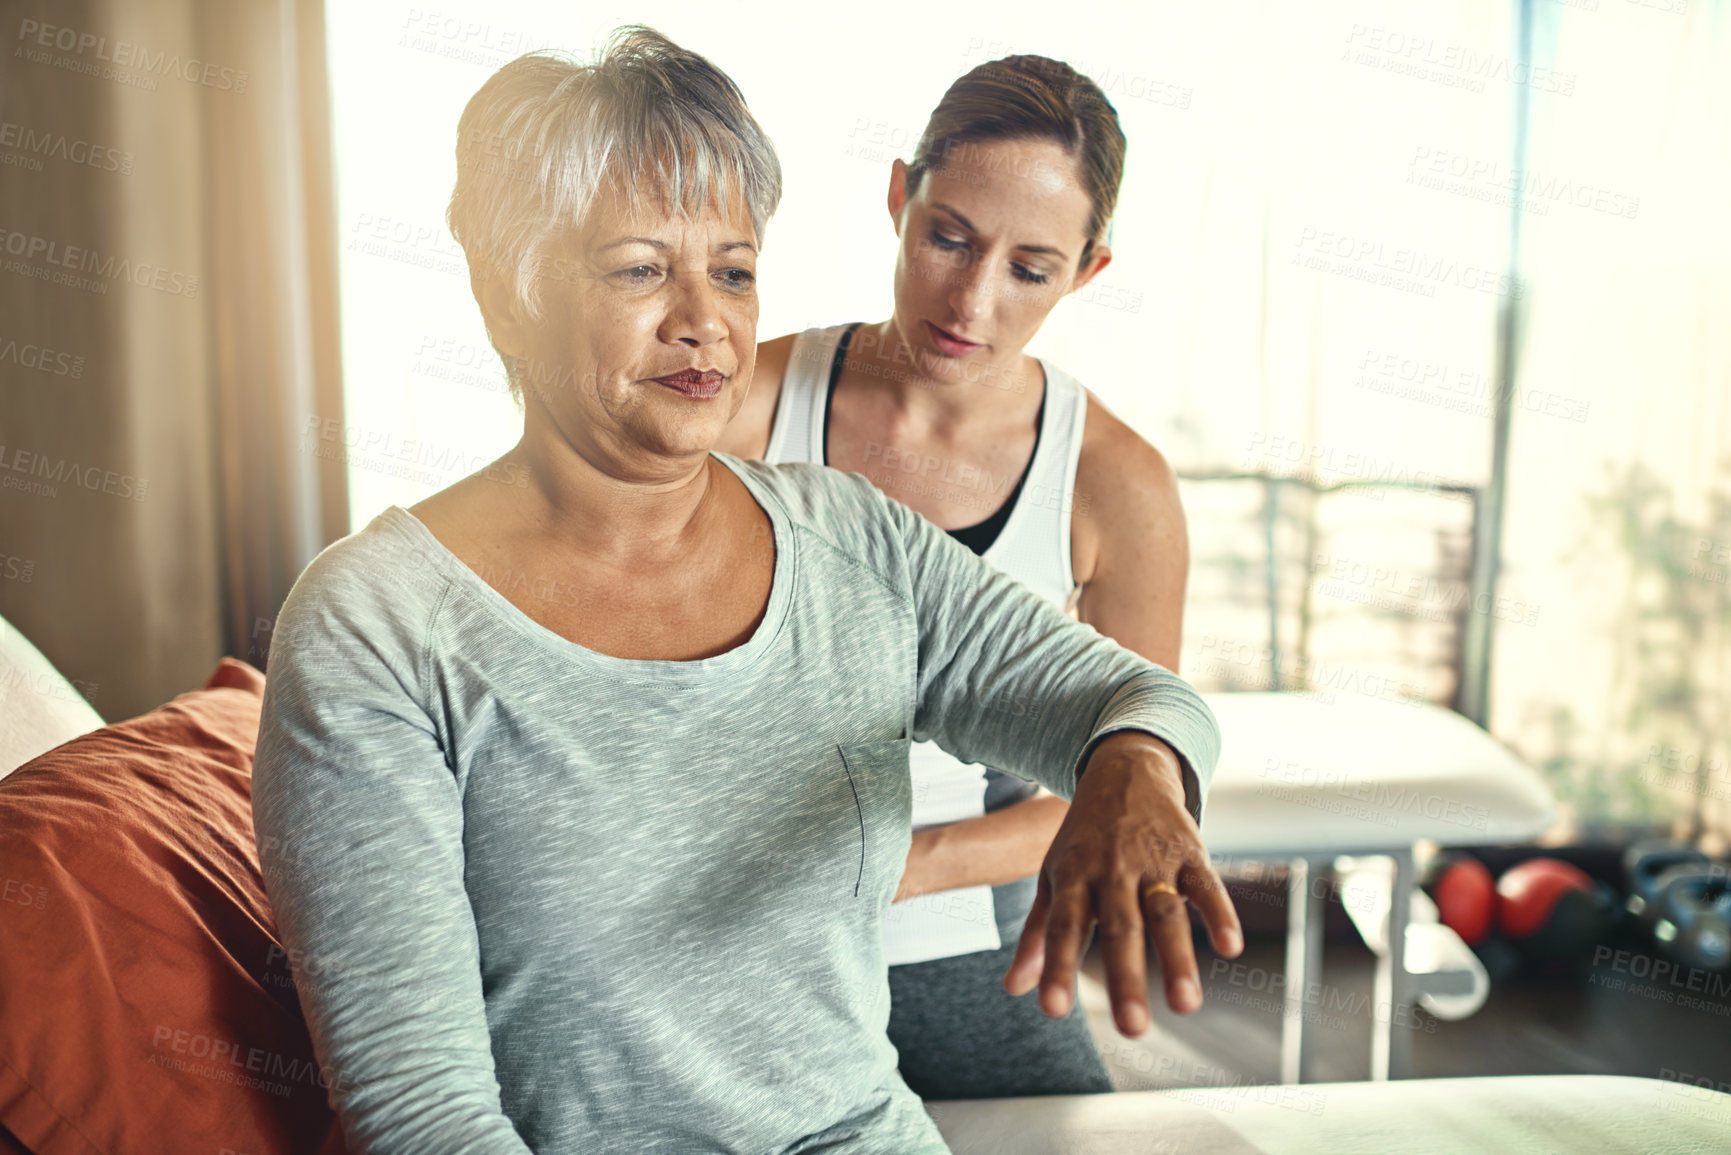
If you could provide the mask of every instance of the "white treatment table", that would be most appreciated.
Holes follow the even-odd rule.
[[[1341,856],[1386,856],[1392,863],[1387,914],[1366,940],[1379,949],[1373,1001],[1378,1020],[1372,1043],[1371,1079],[1401,1078],[1406,1074],[1415,984],[1406,966],[1416,843],[1424,839],[1445,845],[1482,845],[1531,840],[1551,827],[1555,800],[1536,771],[1462,715],[1426,703],[1389,701],[1359,695],[1264,692],[1205,694],[1223,735],[1222,757],[1211,784],[1203,824],[1203,837],[1219,867],[1248,863],[1284,863],[1288,869],[1288,922],[1281,1069],[1283,1083],[1307,1082],[1313,1073],[1313,1038],[1306,1040],[1304,994],[1320,982],[1327,875]]]
[[[1265,1085],[998,1100],[931,1102],[926,1106],[955,1155],[1720,1155],[1731,1147],[1731,1095],[1681,1083],[1618,1076],[1564,1075],[1402,1080],[1398,1082]]]

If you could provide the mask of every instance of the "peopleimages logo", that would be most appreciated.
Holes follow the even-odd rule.
[[[0,253],[21,259],[6,263],[7,271],[34,274],[47,274],[63,269],[129,283],[178,296],[197,297],[200,279],[195,275],[144,262],[136,262],[110,254],[105,256],[93,249],[38,236],[0,226]],[[86,281],[74,276],[73,280],[83,281],[78,287],[107,292],[101,281]],[[40,260],[47,268],[30,264]]]
[[[1304,226],[1299,230],[1290,264],[1339,274],[1433,296],[1438,285],[1518,299],[1524,290],[1511,274],[1500,270],[1494,260],[1479,262],[1429,254],[1416,248],[1392,247],[1379,239]]]
[[[320,1067],[313,1059],[302,1059],[256,1047],[243,1048],[240,1043],[208,1034],[160,1025],[154,1029],[148,1061],[156,1065],[287,1096],[293,1083],[346,1093],[355,1087],[342,1073],[329,1066]]]
[[[161,77],[173,76],[188,82],[240,94],[246,91],[249,73],[162,51],[153,52],[147,47],[124,41],[109,42],[107,38],[72,28],[22,19],[17,37],[28,59],[36,63],[53,63],[39,58],[45,55],[41,50],[50,49],[122,69],[131,69]]]
[[[0,335],[0,362],[9,362],[25,368],[57,376],[67,376],[75,379],[82,376],[85,360],[84,356],[56,350],[31,342],[21,343],[13,338]]]
[[[134,160],[132,153],[49,131],[40,131],[8,121],[0,121],[0,148],[18,150],[33,157],[56,159],[72,164],[127,175],[132,171]]]
[[[0,487],[23,490],[50,497],[57,496],[56,485],[71,484],[83,489],[137,501],[143,501],[149,484],[146,480],[97,466],[85,466],[65,458],[53,458],[40,453],[0,444]]]
[[[1478,157],[1420,145],[1416,147],[1405,183],[1441,191],[1458,192],[1481,199],[1491,199],[1487,194],[1502,193],[1528,198],[1524,206],[1546,215],[1551,204],[1562,204],[1634,220],[1639,210],[1640,198],[1620,191],[1531,168],[1510,167],[1501,159]],[[1509,198],[1491,201],[1506,207]]]

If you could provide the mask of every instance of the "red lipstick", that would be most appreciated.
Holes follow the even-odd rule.
[[[702,371],[692,368],[674,374],[652,379],[688,398],[698,400],[711,399],[718,395],[726,378],[716,369]]]

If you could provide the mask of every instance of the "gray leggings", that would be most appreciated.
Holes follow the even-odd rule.
[[[1064,1019],[1049,1018],[1037,1004],[1037,991],[1013,999],[1000,985],[1016,951],[1015,936],[1007,936],[1003,948],[888,968],[892,1003],[888,1033],[899,1054],[899,1069],[908,1086],[924,1099],[944,1100],[1111,1092],[1113,1088],[1079,1003]]]

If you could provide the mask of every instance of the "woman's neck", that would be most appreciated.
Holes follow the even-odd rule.
[[[576,445],[543,414],[529,414],[522,440],[501,460],[518,462],[527,481],[527,502],[514,503],[536,532],[556,537],[583,552],[599,555],[652,552],[685,539],[709,513],[715,489],[711,468],[718,465],[706,454],[694,462],[667,457],[644,462],[612,461],[602,448]]]

